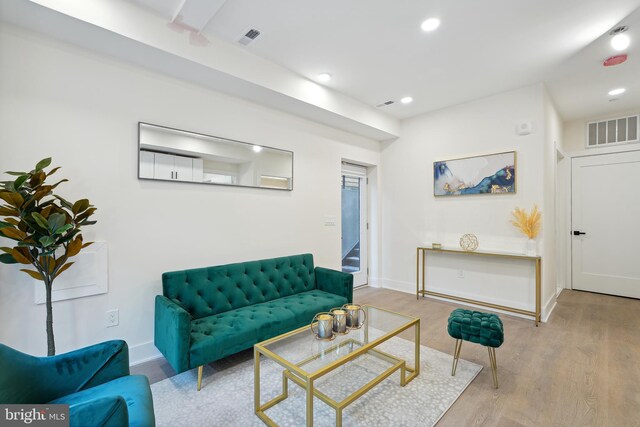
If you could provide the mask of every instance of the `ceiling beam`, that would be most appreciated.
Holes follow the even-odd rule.
[[[181,9],[174,21],[177,19],[179,23],[195,30],[200,33],[218,12],[226,2],[226,0],[184,0]]]
[[[187,0],[181,0],[177,7],[175,9],[171,17],[171,22],[174,22],[178,17],[180,13],[184,7]]]
[[[303,77],[283,67],[252,54],[232,44],[210,36],[206,45],[190,43],[189,38],[167,27],[167,20],[127,1],[115,0],[17,0],[10,2],[0,2],[0,20],[45,34],[57,39],[136,64],[140,66],[221,92],[339,129],[380,141],[396,139],[401,129],[399,120],[363,103]]]

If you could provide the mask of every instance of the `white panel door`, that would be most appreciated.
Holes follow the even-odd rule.
[[[174,179],[174,160],[175,156],[167,154],[159,153],[155,153],[154,179],[161,179],[170,180]]]
[[[155,159],[154,155],[155,153],[147,151],[139,151],[140,158],[139,171],[139,178],[154,178],[154,165]]]
[[[638,259],[638,245],[640,241],[640,199],[638,195],[638,185],[640,181],[640,152],[629,152],[574,158],[572,162],[572,285],[575,289],[635,298],[640,298],[640,263]]]
[[[179,156],[174,156],[174,170],[175,172],[174,179],[181,181],[193,181],[193,159],[191,158]]]

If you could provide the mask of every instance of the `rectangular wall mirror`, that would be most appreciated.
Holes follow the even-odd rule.
[[[201,183],[221,185],[266,188],[291,191],[293,187],[293,152],[274,148],[171,128],[140,122],[138,131],[139,147],[139,178],[168,181]]]

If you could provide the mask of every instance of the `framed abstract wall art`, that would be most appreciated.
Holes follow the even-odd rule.
[[[516,151],[501,153],[434,162],[434,196],[453,196],[487,194],[507,194],[516,192]]]

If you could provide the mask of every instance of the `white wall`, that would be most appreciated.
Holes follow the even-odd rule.
[[[558,208],[556,204],[557,190],[557,148],[562,146],[563,131],[561,118],[557,111],[553,101],[547,90],[543,86],[543,107],[545,119],[544,126],[545,136],[543,153],[544,157],[543,182],[544,190],[544,209],[542,234],[544,245],[543,252],[545,256],[543,274],[543,300],[546,305],[544,310],[549,311],[554,302],[559,285],[559,278],[566,274],[564,268],[565,263],[564,246],[558,242],[558,234],[564,231],[562,225],[558,223]],[[560,265],[560,272],[557,271]]]
[[[86,230],[86,240],[107,240],[109,247],[109,294],[54,303],[54,324],[59,352],[108,339],[123,338],[130,344],[132,363],[157,354],[152,344],[154,297],[161,292],[161,272],[306,252],[314,252],[317,265],[340,268],[340,222],[334,227],[324,227],[324,215],[340,216],[340,191],[338,184],[342,158],[374,165],[379,163],[379,143],[154,73],[62,43],[48,40],[34,33],[3,25],[0,31],[0,170],[30,169],[41,158],[53,156],[54,164],[64,167],[57,175],[71,179],[58,190],[69,199],[88,197],[97,208],[97,225]],[[137,180],[137,121],[142,121],[256,143],[294,151],[294,192]],[[34,304],[34,283],[14,266],[0,265],[0,341],[32,354],[45,354],[45,308]],[[108,329],[104,326],[106,309],[120,309],[120,326]]]
[[[434,242],[457,247],[460,236],[466,232],[478,235],[481,249],[523,252],[526,239],[509,223],[510,213],[516,206],[530,209],[536,202],[546,216],[545,177],[549,152],[546,148],[545,118],[543,106],[544,90],[543,85],[535,85],[419,116],[402,122],[401,138],[383,146],[381,165],[381,195],[383,199],[381,235],[383,241],[379,282],[383,286],[415,293],[416,246]],[[533,262],[437,254],[427,257],[427,287],[433,290],[533,310],[535,306],[535,280]],[[508,151],[517,150],[517,194],[434,198],[433,193],[433,161]],[[518,121],[533,121],[533,133],[526,136],[516,136],[515,129]],[[543,306],[555,297],[555,292],[549,293],[552,284],[544,283]],[[547,264],[545,239],[554,240],[545,234],[539,238],[539,248]],[[457,278],[458,270],[463,270],[465,278]],[[549,274],[544,274],[545,283],[551,281]]]
[[[563,126],[564,132],[564,142],[563,147],[566,152],[570,153],[574,153],[582,151],[586,149],[586,123],[588,122],[602,120],[617,117],[621,117],[640,114],[640,106],[634,109],[621,111],[616,113],[600,116],[577,119],[564,122]],[[634,144],[626,146],[622,145],[618,147],[621,150],[623,146],[627,150],[633,147],[636,147],[633,149],[640,149]],[[610,149],[613,147],[598,147],[589,149],[588,151],[606,149]]]

